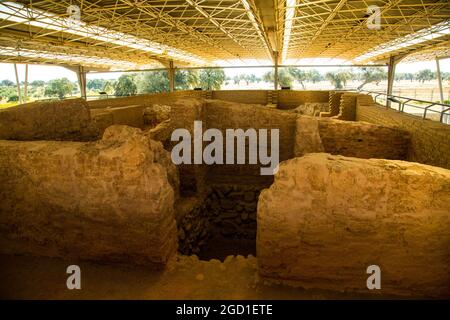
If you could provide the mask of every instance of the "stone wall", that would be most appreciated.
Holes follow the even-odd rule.
[[[399,160],[405,160],[408,152],[409,137],[408,133],[402,130],[387,127],[364,122],[359,122],[335,120],[323,120],[319,121],[319,130],[321,139],[325,152],[337,155],[341,155],[362,158],[375,158]]]
[[[224,135],[226,129],[241,129],[245,130],[252,128],[257,130],[261,128],[269,129],[279,129],[279,151],[280,161],[288,159],[292,157],[295,137],[295,120],[297,115],[295,113],[287,112],[266,107],[243,104],[238,104],[225,101],[213,100],[208,100],[204,108],[204,118],[206,123],[206,127],[220,129]],[[259,171],[260,165],[228,165],[224,166],[218,166],[213,169],[220,171],[220,174],[226,174],[253,175],[259,175]]]
[[[338,115],[340,111],[340,106],[341,96],[343,92],[341,91],[329,91],[329,102],[328,100],[329,109],[327,112],[323,112],[319,115],[322,117],[333,117]]]
[[[300,91],[292,90],[277,90],[278,95],[277,100],[278,104],[278,108],[283,109],[293,109],[299,105],[303,105],[310,102],[315,103],[328,103],[329,95],[328,91],[313,91],[307,90],[309,91],[298,90]]]
[[[0,226],[1,252],[17,254],[24,253],[78,259],[145,264],[162,268],[176,252],[177,244],[173,204],[177,196],[178,180],[176,169],[160,143],[150,140],[138,129],[125,126],[111,126],[105,132],[101,141],[88,143],[76,142],[38,141],[34,142],[0,141]]]
[[[326,118],[315,118],[303,116],[297,118],[296,134],[294,152],[295,156],[300,156],[307,153],[322,152],[353,157],[364,158],[376,158],[400,160],[406,159],[408,151],[409,138],[409,134],[402,130],[387,127],[364,122],[345,121]]]
[[[333,117],[336,119],[352,121],[356,120],[356,100],[359,95],[358,93],[348,92],[344,92],[340,97],[340,99],[339,114]]]
[[[267,103],[267,96],[268,94],[266,90],[222,90],[220,91],[211,91],[210,99],[223,100],[238,103],[244,103],[266,105]]]
[[[228,177],[227,181],[212,179],[207,179],[207,190],[204,195],[180,199],[176,206],[176,212],[179,240],[179,253],[187,255],[194,254],[201,256],[205,253],[210,258],[224,259],[228,254],[223,254],[224,242],[228,243],[229,248],[224,248],[235,254],[255,254],[256,226],[256,211],[259,194],[263,188],[269,185],[238,178],[231,182]],[[240,248],[244,242],[246,248]]]
[[[450,125],[446,125],[435,121],[426,120],[377,105],[371,101],[358,99],[356,118],[359,121],[364,121],[395,128],[408,132],[411,138],[408,150],[407,160],[446,168],[450,169]]]
[[[191,90],[187,91],[178,91],[170,93],[169,92],[165,93],[146,94],[133,96],[104,99],[92,100],[87,102],[90,109],[100,108],[107,108],[122,107],[132,105],[137,105],[150,106],[153,104],[163,103],[166,104],[170,103],[180,98],[201,98],[206,94],[202,91],[196,91]]]
[[[149,106],[152,104],[169,104],[175,100],[182,98],[192,98],[197,99],[201,98],[208,99],[222,100],[239,103],[258,104],[262,105],[273,104],[277,104],[279,109],[291,109],[306,103],[327,103],[329,98],[329,91],[279,90],[228,90],[206,91],[191,91],[176,91],[172,93],[160,93],[140,95],[128,97],[123,97],[88,101],[89,108],[123,107],[129,105],[140,105]]]
[[[99,137],[99,131],[91,119],[88,107],[85,100],[81,99],[69,99],[61,101],[34,102],[4,109],[0,109],[0,139],[9,140],[56,140],[85,141],[94,140]]]
[[[327,103],[312,103],[308,102],[303,105],[301,105],[291,110],[294,112],[301,115],[314,116],[318,116],[322,114],[322,115],[329,110],[329,104]]]
[[[207,206],[204,195],[190,197],[180,198],[180,200],[176,203],[175,208],[178,232],[178,249],[181,254],[186,255],[199,254],[201,249],[206,243],[211,235],[211,230],[210,225],[211,217],[210,213],[206,210]]]
[[[129,106],[112,108],[92,109],[90,110],[92,118],[101,132],[102,132],[108,127],[112,125],[126,125],[138,128],[144,128],[144,111],[145,107],[140,105],[131,105]]]
[[[307,288],[318,288],[330,290],[368,292],[366,282],[369,275],[365,272],[369,265],[378,265],[381,270],[381,289],[371,291],[378,296],[399,295],[414,296],[450,296],[450,257],[449,252],[450,232],[450,170],[407,162],[390,160],[346,158],[321,153],[288,160],[281,164],[273,185],[261,193],[258,204],[257,254],[260,275],[266,278],[301,286]]]

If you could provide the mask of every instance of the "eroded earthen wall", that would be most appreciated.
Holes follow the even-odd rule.
[[[288,159],[292,157],[295,137],[295,126],[296,114],[261,106],[248,105],[216,100],[208,100],[204,108],[204,117],[207,128],[216,128],[222,131],[224,138],[226,129],[243,129],[244,131],[248,129],[269,129],[279,129],[279,157],[280,161]],[[259,176],[261,165],[235,165],[217,166],[212,169],[212,174],[227,175],[240,175]],[[271,151],[269,146],[269,156]],[[267,140],[270,141],[270,136]]]
[[[409,134],[402,130],[365,122],[345,121],[326,118],[315,118],[303,116],[298,116],[297,121],[294,154],[300,156],[308,153],[321,152],[325,152],[337,155],[362,158],[375,158],[401,160],[405,160],[408,152],[409,138]]]
[[[356,119],[359,121],[365,121],[377,124],[400,129],[409,133],[411,137],[407,160],[446,168],[450,168],[450,126],[435,121],[420,119],[422,118],[398,112],[394,110],[385,108],[368,101],[358,100]]]
[[[178,188],[178,178],[176,169],[160,143],[150,140],[138,129],[125,126],[112,126],[106,130],[102,140],[88,143],[74,142],[38,141],[34,142],[0,141],[0,231],[2,253],[27,253],[68,258],[146,264],[162,268],[175,253],[177,247],[176,228],[174,213],[174,202]]]
[[[407,132],[399,129],[395,129],[384,126],[363,122],[333,120],[323,120],[319,121],[319,130],[321,139],[325,152],[337,155],[343,155],[351,157],[366,158],[375,158],[401,160],[405,160],[408,152],[409,136]]]
[[[344,291],[368,291],[366,283],[369,276],[366,272],[368,266],[377,265],[381,270],[381,290],[376,290],[376,294],[386,295],[395,294],[407,295],[448,296],[450,292],[450,233],[450,170],[402,161],[375,159],[362,159],[334,156],[322,153],[291,159],[281,164],[273,185],[261,193],[258,204],[257,254],[260,276],[310,288],[317,288]]]
[[[191,90],[187,91],[178,91],[170,93],[169,92],[165,93],[146,94],[133,96],[104,99],[92,100],[87,102],[90,109],[100,108],[104,108],[111,107],[109,108],[122,107],[132,105],[139,105],[148,106],[157,103],[170,103],[177,99],[182,98],[202,98],[206,94],[202,91],[196,91]]]
[[[94,122],[92,122],[86,101],[82,99],[69,99],[61,101],[34,102],[4,109],[0,109],[0,139],[7,140],[56,140],[85,141],[94,140],[99,137],[99,132]]]
[[[293,90],[277,90],[278,97],[277,95],[278,108],[283,109],[292,109],[297,107],[306,103],[327,103],[329,98],[328,95],[328,91],[313,91],[309,90],[307,91],[297,90],[299,91]]]

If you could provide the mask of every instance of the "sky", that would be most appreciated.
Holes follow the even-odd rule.
[[[76,73],[63,67],[58,66],[40,65],[29,65],[29,74],[28,78],[29,82],[36,80],[42,80],[47,81],[58,78],[66,77],[72,81],[77,81]],[[416,72],[422,69],[427,69],[436,70],[436,65],[435,61],[424,61],[426,62],[404,63],[397,64],[396,72]],[[226,75],[230,77],[243,73],[252,73],[258,76],[261,76],[271,68],[259,68],[245,68],[225,69]],[[9,63],[0,63],[0,80],[7,79],[15,82],[15,74],[13,64]],[[109,73],[89,73],[87,77],[91,79],[101,78],[106,79],[117,79],[123,72],[111,72]],[[440,61],[441,72],[450,72],[450,58]],[[25,64],[18,64],[19,81],[24,81],[25,75]],[[316,68],[323,72],[326,72],[338,69],[339,68]]]

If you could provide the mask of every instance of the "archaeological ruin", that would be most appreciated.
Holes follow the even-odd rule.
[[[153,0],[0,0],[0,300],[175,300],[183,317],[204,309],[208,300],[232,301],[224,308],[235,313],[241,306],[251,316],[250,307],[267,312],[279,300],[342,300],[450,300],[450,2],[446,0]],[[144,315],[165,319],[176,313],[173,305],[148,301],[154,305]],[[203,300],[205,305],[191,310],[187,300]],[[79,307],[68,304],[61,314],[70,314]],[[371,305],[357,316],[371,314],[375,307]],[[126,305],[128,319],[136,307]],[[233,302],[251,300],[246,308]],[[295,306],[298,317],[304,316],[303,308]],[[325,305],[315,305],[315,311],[328,309]],[[14,305],[14,312],[26,309]]]
[[[426,120],[418,120],[381,107],[365,94],[342,93],[337,114],[332,116],[335,92],[306,92],[232,91],[224,92],[180,91],[173,94],[158,94],[91,101],[79,99],[56,102],[39,102],[0,110],[0,217],[1,254],[51,258],[113,265],[136,265],[174,282],[183,268],[198,270],[205,268],[227,277],[227,269],[233,268],[234,277],[245,277],[255,288],[236,289],[236,296],[258,298],[256,287],[263,286],[268,295],[299,297],[315,290],[350,296],[368,295],[366,285],[366,267],[377,264],[383,272],[383,290],[373,295],[384,297],[445,297],[449,294],[450,166],[450,127]],[[170,139],[174,129],[183,128],[193,132],[194,121],[201,120],[206,128],[279,129],[279,169],[275,175],[260,175],[260,164],[174,164],[171,160],[171,151],[176,143]],[[299,114],[296,107],[320,104],[329,104],[325,116]],[[191,275],[194,282],[218,281],[199,272]],[[277,108],[263,99],[277,94]]]

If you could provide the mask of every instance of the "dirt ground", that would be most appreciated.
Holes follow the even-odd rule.
[[[258,279],[256,271],[257,259],[252,256],[246,258],[242,256],[230,256],[222,264],[219,260],[202,261],[195,257],[180,256],[168,270],[157,272],[149,270],[144,267],[112,265],[104,265],[88,262],[71,262],[53,258],[0,255],[0,298],[5,299],[233,299],[237,300],[256,299],[353,299],[358,298],[369,299],[380,298],[379,293],[369,292],[363,295],[315,290],[307,290],[277,285],[269,285]],[[81,290],[68,290],[66,286],[67,276],[66,271],[67,265],[78,264],[81,270]]]

